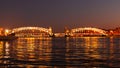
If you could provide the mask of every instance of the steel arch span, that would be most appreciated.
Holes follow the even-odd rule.
[[[14,28],[12,31],[13,34],[14,32],[16,36],[29,36],[27,35],[32,36],[38,36],[42,35],[43,36],[48,35],[52,35],[52,29],[50,28],[36,27],[20,27],[18,28]]]
[[[80,36],[85,35],[89,35],[87,36],[95,35],[102,36],[100,35],[105,35],[106,36],[107,35],[106,31],[98,28],[86,27],[82,28],[79,28],[71,29],[70,33],[72,34],[70,35],[82,35]]]

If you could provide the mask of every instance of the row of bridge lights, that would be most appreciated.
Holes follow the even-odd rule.
[[[10,34],[8,33],[11,33],[11,30],[7,29],[0,28],[0,37],[1,35],[4,36],[2,35],[6,36]],[[75,32],[79,30],[80,29],[74,29],[71,31]],[[66,30],[65,34],[68,34],[69,32],[69,30]],[[114,33],[111,29],[109,33],[112,34]],[[49,27],[49,31],[52,32],[52,29],[50,28]],[[82,28],[85,29],[93,29],[91,28]],[[103,31],[98,30],[101,32]],[[53,33],[50,34],[52,35]],[[31,27],[31,29],[32,29],[32,28]],[[95,28],[94,27],[94,29],[95,29]]]

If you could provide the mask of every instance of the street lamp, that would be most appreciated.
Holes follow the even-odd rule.
[[[7,36],[9,34],[10,30],[9,29],[5,29],[5,36]]]

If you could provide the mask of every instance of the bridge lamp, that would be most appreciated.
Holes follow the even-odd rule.
[[[113,30],[110,30],[110,33],[113,33]]]
[[[8,35],[10,31],[9,29],[5,29],[5,35]]]

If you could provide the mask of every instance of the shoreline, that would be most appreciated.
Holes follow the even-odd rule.
[[[17,39],[19,37],[11,36],[0,36],[0,41],[9,41]]]

